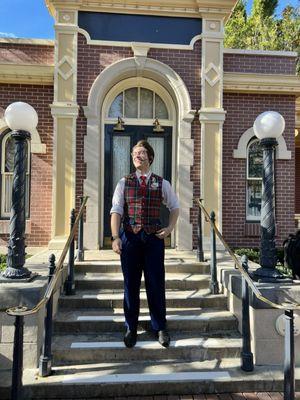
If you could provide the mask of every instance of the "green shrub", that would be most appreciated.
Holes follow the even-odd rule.
[[[259,258],[260,254],[259,249],[255,248],[239,248],[234,250],[235,253],[240,256],[246,255],[249,260],[254,262],[259,263]]]
[[[5,270],[6,266],[6,255],[0,254],[0,271],[1,271]]]
[[[0,271],[4,271],[6,268],[6,261],[7,255],[5,254],[0,254]],[[31,257],[31,255],[30,254],[26,254],[26,259]]]
[[[240,256],[245,255],[247,256],[249,260],[259,264],[260,258],[260,250],[257,248],[238,248],[234,250],[235,253]],[[284,252],[283,248],[278,248],[277,250],[276,248],[277,256],[277,262],[276,269],[278,270],[284,275],[288,277],[292,277],[292,270],[284,265]]]

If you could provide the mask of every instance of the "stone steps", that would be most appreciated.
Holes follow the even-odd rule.
[[[165,269],[167,273],[178,273],[183,272],[187,273],[210,274],[210,267],[209,263],[205,262],[184,262],[184,260],[180,258],[165,261]],[[98,261],[96,262],[84,261],[82,262],[76,262],[75,267],[75,271],[79,273],[93,272],[96,273],[106,273],[110,272],[115,273],[121,272],[121,265],[120,261]]]
[[[144,282],[142,280],[138,338],[136,346],[130,349],[125,347],[123,340],[124,330],[123,297],[123,277],[119,261],[115,260],[77,262],[75,268],[76,294],[71,296],[62,295],[59,300],[58,311],[53,322],[54,339],[52,344],[53,364],[53,375],[47,378],[38,378],[36,370],[27,370],[24,376],[25,394],[24,398],[37,399],[97,399],[118,396],[169,395],[224,391],[235,389],[243,374],[240,369],[241,338],[237,330],[237,319],[226,309],[227,299],[223,294],[211,295],[209,288],[210,277],[208,264],[195,262],[190,258],[186,260],[175,257],[166,261],[166,281],[167,325],[171,338],[170,348],[165,348],[160,345],[151,327]],[[263,383],[266,387],[275,383],[268,377]],[[259,387],[257,378],[252,383]],[[252,385],[247,380],[248,388]]]
[[[76,274],[75,285],[78,290],[103,289],[119,289],[123,288],[123,277],[122,273],[111,273],[113,272],[97,273],[88,272],[83,274],[81,273]],[[210,275],[205,274],[187,273],[166,273],[166,280],[165,285],[166,289],[185,290],[195,290],[208,288],[210,279]],[[144,281],[142,278],[141,288],[144,288]]]
[[[225,358],[240,357],[242,343],[240,338],[232,336],[223,337],[197,336],[196,332],[191,332],[183,334],[170,332],[171,338],[171,342],[169,348],[163,348],[158,342],[154,334],[139,331],[137,345],[131,349],[126,348],[123,342],[123,333],[104,335],[67,335],[63,337],[59,336],[55,337],[52,346],[55,365],[65,365],[81,363],[126,361],[155,360],[170,359],[184,361],[195,360],[199,361],[212,360],[216,360],[220,361]]]
[[[61,309],[96,308],[121,308],[123,305],[123,289],[116,290],[104,289],[94,289],[92,290],[77,290],[76,294],[72,296],[68,296],[62,295],[59,300],[59,305]],[[217,295],[211,295],[209,289],[201,289],[197,290],[166,290],[166,299],[167,307],[175,307],[179,308],[188,307],[196,307],[200,308],[209,307],[219,308],[226,307],[227,301],[227,297],[221,294]],[[141,289],[141,307],[147,307],[147,301],[145,289]]]
[[[163,395],[187,395],[204,393],[257,392],[283,391],[283,376],[282,367],[256,367],[253,372],[243,372],[240,368],[240,362],[238,358],[233,359],[185,362],[164,359],[153,362],[146,361],[126,362],[109,362],[84,365],[58,366],[53,369],[53,375],[47,378],[41,378],[36,375],[36,370],[26,370],[24,376],[24,398],[33,400],[38,399],[105,399],[116,396],[130,396]],[[1,382],[0,397],[4,400],[9,399],[9,377],[3,374],[0,378]],[[296,368],[295,375],[297,388],[300,383],[300,369]]]
[[[87,309],[80,310],[76,309],[76,311],[67,311],[59,312],[56,317],[53,325],[54,333],[68,334],[73,333],[91,333],[107,331],[118,332],[124,332],[124,315],[121,309],[106,309]],[[200,333],[208,332],[233,330],[237,328],[237,319],[229,312],[222,309],[209,309],[209,313],[205,308],[204,310],[184,308],[180,309],[172,309],[167,308],[167,323],[168,329],[172,330],[187,331],[196,330]],[[140,309],[139,326],[146,330],[151,330],[150,323],[150,318],[147,309]]]

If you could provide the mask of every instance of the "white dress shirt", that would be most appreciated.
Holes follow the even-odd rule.
[[[115,189],[112,201],[112,207],[109,214],[115,213],[119,214],[122,218],[124,211],[124,198],[125,180],[124,176],[118,183]],[[163,202],[168,208],[171,211],[179,208],[179,204],[178,199],[173,189],[170,184],[167,180],[163,179],[162,184],[162,190]],[[147,177],[146,182],[148,184],[149,179],[152,173],[150,170],[147,174],[143,174]],[[136,176],[140,181],[141,172],[138,170],[136,170]]]

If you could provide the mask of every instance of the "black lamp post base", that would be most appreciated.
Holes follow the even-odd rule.
[[[33,280],[38,274],[37,273],[33,273],[26,268],[22,267],[23,268],[19,268],[7,267],[5,271],[1,274],[0,275],[0,282],[29,282]]]
[[[279,271],[274,268],[259,267],[255,272],[253,272],[252,276],[255,280],[259,280],[263,282],[276,282],[279,280],[285,279],[286,277],[279,272]]]

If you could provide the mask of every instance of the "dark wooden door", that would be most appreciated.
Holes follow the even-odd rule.
[[[155,158],[151,168],[153,172],[161,176],[171,182],[172,150],[172,127],[164,127],[164,132],[160,133],[153,132],[153,126],[144,126],[126,125],[124,131],[119,132],[114,130],[114,125],[105,125],[105,176],[104,199],[104,246],[110,245],[110,211],[112,203],[112,198],[116,185],[121,178],[135,170],[131,157],[131,149],[138,141],[144,139],[148,141],[154,149],[155,154]],[[161,220],[164,227],[168,225],[169,210],[162,204],[161,215]],[[170,245],[170,239],[166,244]]]

